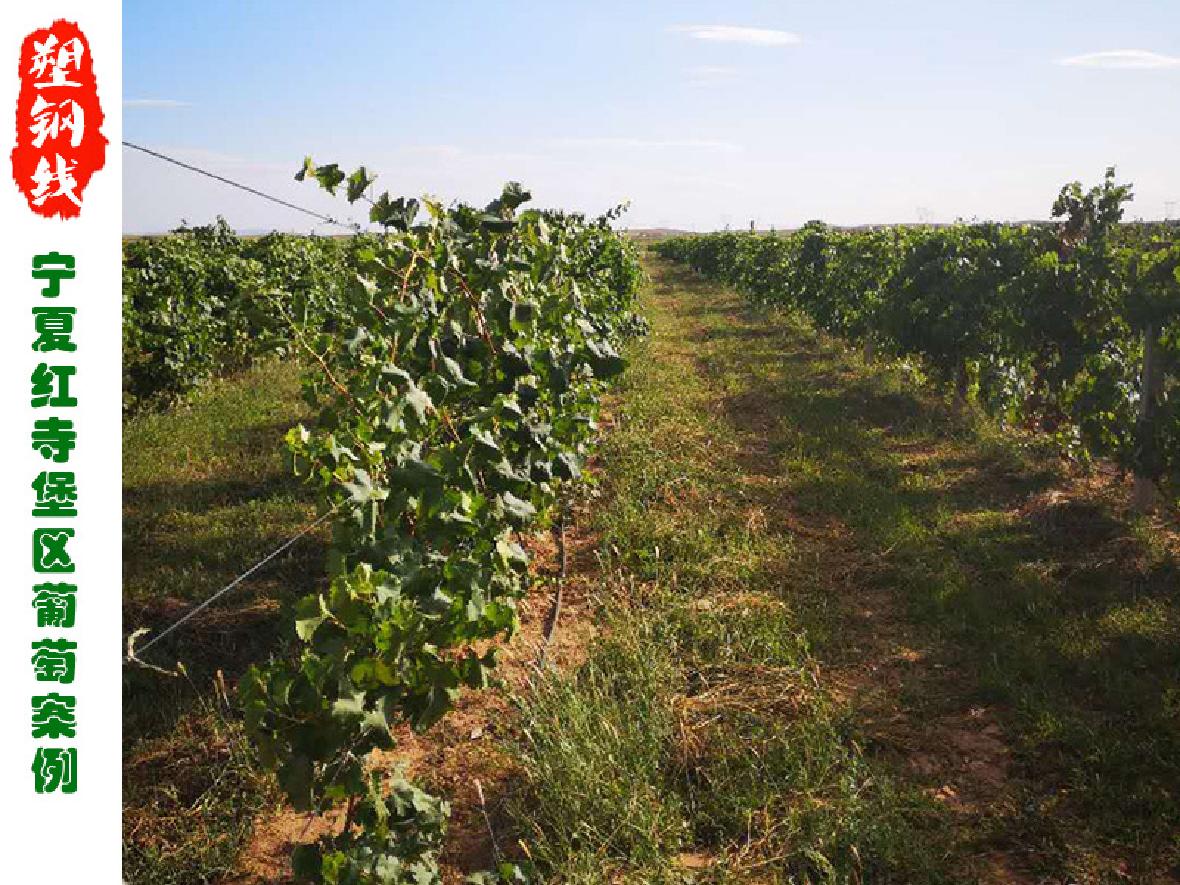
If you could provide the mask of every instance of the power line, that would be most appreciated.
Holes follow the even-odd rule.
[[[137,144],[123,140],[123,146],[139,151],[185,169],[210,178],[283,206],[316,218],[325,223],[347,228],[351,230],[358,230],[361,225],[354,223],[345,223],[331,217],[300,206],[275,196],[268,194],[249,186]]]

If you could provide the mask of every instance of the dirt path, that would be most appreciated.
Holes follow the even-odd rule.
[[[672,270],[677,287],[675,309],[702,313],[693,330],[700,341],[698,370],[719,382],[718,411],[738,429],[739,460],[768,531],[780,533],[791,542],[790,585],[804,607],[819,605],[811,625],[816,634],[831,636],[818,644],[821,686],[851,714],[870,754],[897,778],[953,813],[951,828],[967,833],[984,831],[993,808],[1012,803],[1007,769],[1012,749],[992,709],[973,702],[971,689],[955,677],[945,643],[916,629],[906,616],[906,598],[879,580],[894,549],[873,549],[851,524],[847,510],[856,500],[799,498],[800,487],[809,484],[792,475],[792,466],[824,469],[824,460],[783,457],[788,445],[814,446],[818,428],[797,422],[817,404],[853,396],[825,415],[824,436],[836,437],[856,451],[871,440],[882,449],[892,448],[893,419],[906,421],[919,404],[891,390],[866,392],[856,389],[871,376],[844,350],[797,328],[778,326],[761,313],[749,311],[731,292],[711,290],[708,305],[700,305],[701,283]],[[1016,871],[1007,857],[999,851],[963,854],[954,863],[958,874],[989,882],[1032,882]],[[909,458],[933,457],[936,441],[900,440]],[[897,414],[867,430],[861,424],[883,405]],[[964,837],[951,834],[944,851]],[[949,411],[944,418],[952,428],[956,419]]]
[[[1107,469],[1072,469],[1044,444],[1007,432],[942,399],[898,364],[866,366],[857,354],[785,319],[748,310],[732,293],[662,265],[660,296],[691,338],[698,369],[712,390],[719,418],[734,427],[735,458],[766,530],[790,545],[779,591],[803,612],[825,689],[844,706],[868,758],[902,791],[917,791],[934,809],[917,827],[932,830],[929,852],[939,873],[960,882],[1177,881],[1175,790],[1180,783],[1179,750],[1169,699],[1178,690],[1180,550],[1175,512],[1138,522],[1126,515],[1127,482]]]

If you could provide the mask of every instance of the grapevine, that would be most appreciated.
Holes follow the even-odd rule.
[[[351,278],[334,305],[329,324],[321,316],[294,317],[283,338],[309,358],[304,393],[319,415],[313,426],[293,428],[286,439],[300,473],[318,488],[324,508],[337,508],[326,588],[295,603],[296,659],[278,658],[252,668],[240,687],[249,732],[294,808],[319,813],[344,809],[340,832],[296,849],[293,866],[302,879],[327,883],[438,882],[437,855],[447,816],[446,803],[371,765],[370,752],[393,749],[392,729],[403,722],[424,731],[452,708],[462,689],[486,687],[496,662],[496,641],[510,637],[517,624],[516,603],[526,588],[528,560],[519,535],[547,519],[564,487],[578,479],[596,434],[598,403],[606,382],[624,368],[619,345],[644,327],[632,308],[641,274],[633,250],[609,227],[620,209],[594,220],[575,214],[521,209],[531,195],[513,182],[484,209],[370,194],[374,177],[362,167],[351,174],[308,160],[298,176],[370,204],[370,219],[385,230],[352,250]],[[479,881],[523,876],[519,868],[507,864]]]
[[[305,324],[330,322],[338,307],[353,254],[368,241],[364,236],[345,240],[274,233],[255,238],[238,237],[222,218],[212,225],[179,228],[167,236],[128,240],[123,247],[123,394],[125,410],[132,411],[176,400],[211,378],[245,366],[260,356],[285,353],[291,345],[289,331],[293,320]]]
[[[1180,487],[1180,233],[1175,226],[1123,224],[1124,204],[1132,198],[1130,186],[1119,184],[1110,168],[1101,184],[1086,190],[1077,181],[1063,187],[1051,210],[1056,222],[1038,225],[958,224],[946,226],[839,230],[815,221],[788,235],[725,232],[672,238],[656,246],[663,256],[688,263],[701,274],[726,280],[756,302],[803,312],[822,330],[895,356],[917,360],[936,381],[953,386],[961,398],[973,397],[999,418],[1051,432],[1078,458],[1111,457],[1125,469],[1174,490]],[[1141,376],[1147,343],[1157,352],[1160,372],[1148,391]],[[1150,397],[1149,417],[1144,418],[1143,397]]]

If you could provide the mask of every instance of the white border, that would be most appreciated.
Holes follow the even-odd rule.
[[[121,233],[122,33],[121,4],[110,0],[47,0],[41,3],[7,3],[0,24],[0,131],[4,132],[0,200],[0,272],[4,282],[0,299],[0,392],[4,432],[0,437],[3,469],[3,561],[7,566],[1,603],[7,634],[1,648],[0,786],[5,800],[5,882],[113,883],[121,881]],[[31,603],[31,585],[36,582],[31,563],[32,481],[47,463],[31,447],[32,422],[49,410],[32,410],[29,401],[29,375],[36,364],[30,308],[44,302],[30,273],[32,255],[53,250],[71,253],[77,258],[77,279],[63,282],[62,304],[76,305],[77,376],[70,387],[80,404],[70,411],[79,431],[78,445],[64,469],[74,469],[79,483],[79,515],[68,522],[78,531],[68,550],[77,563],[78,615],[72,638],[79,643],[78,677],[70,687],[34,681],[29,646],[38,633]],[[93,176],[84,194],[81,216],[67,221],[36,217],[12,181],[9,155],[14,143],[19,51],[25,35],[62,18],[79,23],[89,42],[105,119],[102,130],[108,140],[105,167]],[[77,741],[60,743],[78,747],[78,791],[71,795],[34,793],[31,767],[35,745],[30,733],[30,697],[48,690],[78,696]]]

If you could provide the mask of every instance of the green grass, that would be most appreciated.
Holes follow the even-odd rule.
[[[324,535],[320,532],[305,539],[145,654],[146,661],[168,668],[181,661],[184,674],[173,677],[131,667],[124,669],[124,876],[135,885],[207,882],[231,868],[257,811],[275,800],[269,781],[261,775],[232,708],[214,685],[220,670],[230,691],[245,666],[282,648],[278,628],[282,603],[310,590],[323,573]],[[213,382],[174,410],[131,418],[124,425],[124,630],[165,627],[274,549],[316,515],[311,496],[292,475],[281,441],[286,430],[307,415],[299,390],[299,366],[273,360],[237,376]]]
[[[551,675],[521,699],[521,735],[514,745],[528,779],[513,808],[519,834],[554,882],[679,882],[693,871],[698,881],[938,881],[937,859],[951,835],[931,802],[913,791],[898,791],[860,750],[856,725],[823,685],[809,635],[829,620],[808,596],[791,592],[799,550],[795,537],[774,515],[785,486],[761,418],[732,421],[725,410],[745,397],[766,397],[774,378],[749,376],[749,338],[762,334],[752,326],[736,326],[731,305],[718,303],[716,292],[688,284],[660,265],[646,307],[654,326],[651,338],[633,349],[630,369],[618,394],[620,420],[604,441],[603,503],[595,519],[610,585],[604,589],[604,628],[585,665],[570,675]]]
[[[603,501],[596,524],[611,581],[604,591],[604,630],[582,670],[547,679],[523,699],[519,752],[529,775],[514,809],[519,832],[556,882],[679,881],[691,866],[698,881],[1139,881],[1180,872],[1180,604],[1175,529],[1126,519],[1114,483],[1075,475],[1041,445],[943,400],[902,364],[870,366],[793,318],[752,313],[730,293],[660,262],[650,262],[652,339],[636,347],[620,396],[619,423],[606,440]]]
[[[923,721],[955,715],[966,709],[991,709],[1004,729],[1013,754],[1009,783],[977,813],[984,832],[971,846],[976,853],[1000,852],[1027,875],[1065,881],[1116,881],[1125,875],[1144,879],[1179,865],[1180,733],[1174,700],[1180,690],[1180,571],[1174,538],[1125,516],[1125,488],[1066,474],[1062,464],[1036,442],[1006,432],[971,412],[959,413],[891,367],[867,370],[838,345],[810,339],[809,354],[773,385],[773,405],[783,429],[781,468],[792,480],[792,505],[800,516],[835,517],[851,531],[851,541],[873,566],[863,573],[863,590],[887,592],[904,603],[912,634],[928,646],[942,671],[915,681],[909,705]],[[822,651],[834,658],[856,653],[835,646]]]

